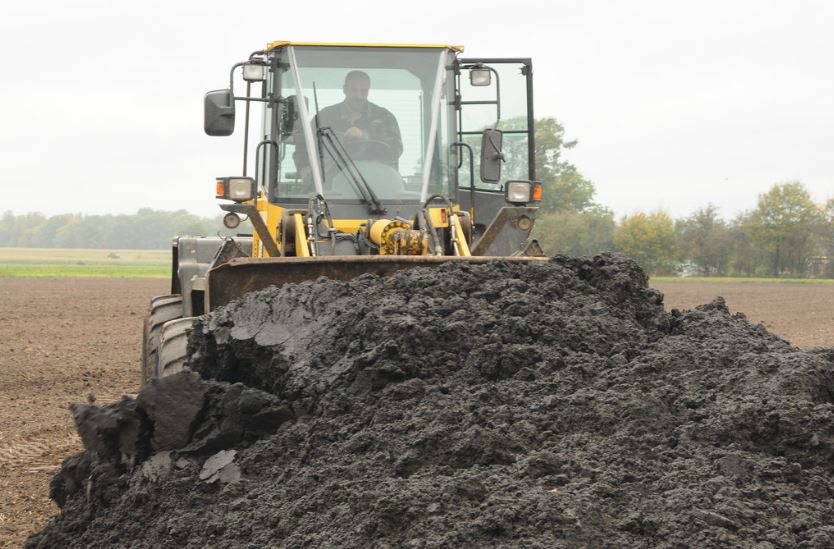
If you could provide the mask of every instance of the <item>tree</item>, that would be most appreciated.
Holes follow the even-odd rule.
[[[759,261],[757,252],[754,248],[750,236],[751,232],[749,224],[749,214],[741,214],[732,221],[729,229],[731,238],[731,258],[730,262],[731,272],[735,274],[750,277],[755,275]]]
[[[579,256],[593,254],[613,249],[615,222],[611,211],[594,203],[595,190],[594,183],[584,177],[574,165],[564,159],[563,152],[578,145],[576,140],[566,141],[564,126],[554,118],[543,118],[536,121],[535,143],[536,177],[543,184],[543,194],[539,216],[534,234],[548,253],[560,253]]]
[[[15,230],[16,218],[11,210],[7,210],[3,214],[0,220],[0,247],[9,247],[14,246]]]
[[[827,258],[827,262],[825,271],[825,275],[834,279],[834,198],[828,200],[823,209],[824,221],[822,224],[822,235],[821,239],[822,245],[822,252]]]
[[[685,219],[678,221],[675,225],[677,240],[677,245],[682,257],[694,263],[699,273],[706,276],[727,274],[732,251],[732,236],[728,224],[718,217],[718,209],[710,203],[707,207],[701,208]]]
[[[574,165],[563,159],[563,152],[577,146],[577,140],[566,141],[564,126],[554,118],[543,118],[536,121],[535,143],[536,177],[543,185],[542,210],[548,212],[572,212],[581,211],[595,206],[594,200],[595,188],[592,182],[584,177]]]
[[[72,221],[73,214],[63,214],[50,217],[45,220],[39,229],[36,241],[34,245],[38,247],[52,247],[56,246],[56,241],[60,232],[63,227]]]
[[[772,276],[790,274],[802,276],[806,274],[806,266],[808,258],[815,254],[819,236],[825,221],[822,209],[815,205],[805,187],[799,181],[775,185],[765,194],[760,195],[756,209],[750,214],[747,225],[752,244],[762,256],[766,272]]]
[[[650,274],[670,274],[674,273],[677,257],[674,224],[672,219],[666,212],[658,211],[650,214],[640,212],[623,218],[619,224],[614,234],[614,244],[617,249],[630,256]]]
[[[614,249],[614,234],[616,225],[613,214],[610,210],[600,207],[595,207],[581,211],[565,211],[542,214],[536,222],[534,234],[539,241],[544,251],[549,254],[558,253],[575,256],[587,256]]]
[[[543,186],[543,196],[540,208],[547,212],[574,212],[588,210],[598,206],[593,199],[596,191],[592,182],[584,177],[579,171],[572,167],[564,170],[561,174],[550,180],[542,180]]]
[[[39,213],[29,213],[17,217],[13,223],[12,246],[34,247],[39,245],[38,238],[39,233],[46,221],[46,217]]]
[[[566,141],[564,126],[554,118],[550,117],[536,120],[535,145],[535,153],[537,177],[542,180],[552,180],[568,170],[576,168],[566,161],[562,157],[564,151],[573,148],[577,145],[578,140]]]

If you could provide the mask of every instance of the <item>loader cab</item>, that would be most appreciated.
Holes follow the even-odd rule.
[[[504,246],[476,249],[483,253],[511,253],[530,233],[542,186],[535,184],[531,64],[530,59],[462,58],[462,47],[442,45],[384,45],[275,42],[232,68],[229,89],[208,93],[205,100],[206,132],[210,135],[230,135],[235,127],[235,103],[245,102],[244,177],[218,179],[218,198],[234,199],[241,205],[221,206],[225,211],[243,213],[253,222],[255,233],[254,251],[270,235],[277,243],[286,216],[295,211],[309,211],[312,200],[321,195],[342,231],[353,232],[370,219],[413,219],[433,196],[469,215],[472,244],[495,228],[512,226],[517,234]],[[244,207],[250,182],[255,204],[265,220],[265,227]],[[263,107],[259,132],[250,131],[250,114],[258,103]],[[245,95],[233,91],[242,74],[247,86]],[[242,191],[237,200],[228,193],[233,184]],[[277,248],[266,252],[270,257],[280,252]]]
[[[249,60],[262,71],[261,94],[248,78],[246,97],[235,97],[233,68],[228,103],[247,99],[247,129],[249,125],[249,102],[260,102],[264,108],[254,156],[255,179],[271,203],[290,209],[307,203],[311,195],[320,194],[338,209],[361,211],[368,197],[358,187],[367,186],[386,207],[401,212],[435,194],[446,195],[470,211],[476,205],[484,209],[484,219],[505,203],[506,181],[534,180],[532,90],[532,73],[530,59],[489,59],[461,58],[461,47],[439,45],[413,46],[319,44],[275,42]],[[349,108],[356,87],[366,95],[355,110]],[[362,136],[345,135],[357,117]],[[244,155],[253,156],[247,133]],[[249,65],[242,62],[244,78]]]

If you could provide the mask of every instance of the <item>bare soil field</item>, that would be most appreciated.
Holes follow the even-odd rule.
[[[49,498],[49,481],[63,458],[82,449],[67,408],[69,402],[83,402],[92,394],[100,404],[137,391],[142,319],[151,296],[166,293],[166,279],[0,279],[0,426],[0,547],[19,546],[29,533],[40,528],[58,509]],[[751,283],[711,283],[665,282],[652,284],[666,295],[667,308],[690,308],[722,295],[733,312],[744,311],[752,322],[760,322],[784,338],[801,347],[834,346],[834,285]]]
[[[682,282],[659,282],[650,284],[665,294],[666,308],[690,309],[700,304],[707,303],[717,296],[724,297],[732,313],[743,312],[751,322],[764,324],[768,329],[798,347],[834,347],[834,284],[795,284],[768,282]]]
[[[63,458],[82,450],[68,410],[69,402],[84,402],[92,393],[99,403],[117,399],[123,394],[137,392],[139,383],[138,367],[142,322],[150,297],[167,292],[165,279],[63,279],[0,278],[0,431],[0,547],[20,546],[28,534],[37,529],[58,509],[49,498],[49,481]]]

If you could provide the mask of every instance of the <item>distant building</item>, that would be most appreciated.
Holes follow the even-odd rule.
[[[807,259],[806,264],[808,276],[813,277],[823,277],[831,272],[832,263],[834,263],[834,259],[830,256],[823,255],[819,256],[812,256]]]

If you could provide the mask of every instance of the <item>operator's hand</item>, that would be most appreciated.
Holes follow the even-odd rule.
[[[353,126],[353,127],[347,129],[344,134],[344,137],[355,139],[367,139],[366,135],[364,131],[357,127]]]

